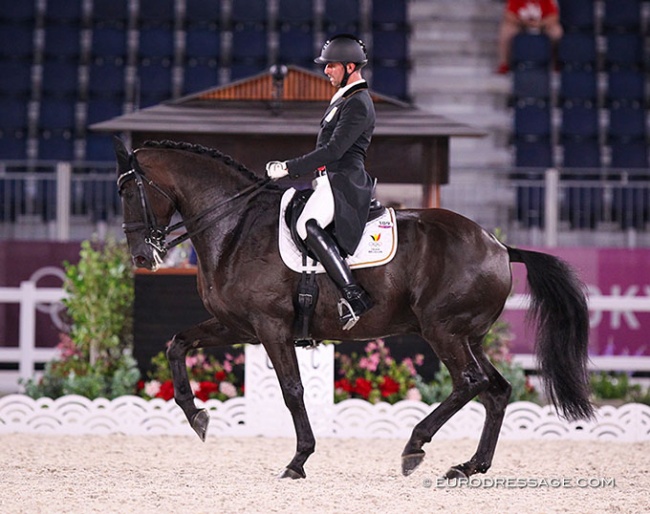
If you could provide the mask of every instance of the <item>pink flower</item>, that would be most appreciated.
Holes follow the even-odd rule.
[[[237,392],[236,388],[232,383],[228,382],[221,382],[219,385],[219,391],[227,397],[230,398],[237,396]]]
[[[412,359],[407,357],[403,361],[403,363],[406,368],[409,372],[411,376],[415,376],[416,374],[417,373]]]
[[[156,395],[160,392],[161,383],[160,382],[156,380],[152,380],[152,381],[146,383],[144,387],[144,391],[146,395],[152,398],[157,396]]]
[[[376,371],[378,364],[378,355],[376,354],[369,358],[367,357],[361,357],[358,364],[359,368],[374,372]]]
[[[406,394],[406,400],[421,401],[422,398],[420,392],[417,388],[413,387],[408,390]]]

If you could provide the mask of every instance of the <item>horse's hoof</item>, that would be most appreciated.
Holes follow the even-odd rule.
[[[402,455],[402,472],[404,476],[408,476],[420,465],[423,460],[425,456],[425,451],[420,451],[413,454],[406,455]]]
[[[191,426],[203,442],[205,442],[206,435],[209,422],[209,417],[208,413],[206,409],[201,409],[195,414],[190,423]]]
[[[467,479],[468,475],[462,470],[460,466],[452,466],[443,477],[447,480],[460,479]]]
[[[289,468],[285,468],[278,476],[278,479],[283,479],[287,478],[294,479],[302,479],[306,478],[306,473],[305,475],[304,471],[301,473],[296,471]]]

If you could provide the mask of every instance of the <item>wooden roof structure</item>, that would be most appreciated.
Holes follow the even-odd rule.
[[[217,148],[262,175],[267,160],[283,160],[301,155],[313,149],[323,113],[334,92],[329,80],[324,76],[296,66],[288,66],[283,74],[265,72],[245,79],[169,101],[92,125],[90,130],[129,133],[135,148],[148,139],[167,139],[190,142]],[[424,187],[424,206],[437,206],[437,187],[449,181],[449,137],[482,137],[485,132],[371,91],[377,115],[376,127],[366,162],[367,170],[382,183],[421,183]]]

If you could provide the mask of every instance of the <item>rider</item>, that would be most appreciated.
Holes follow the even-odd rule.
[[[375,112],[366,81],[362,78],[361,70],[367,62],[365,44],[353,35],[341,34],[332,38],[324,44],[320,56],[315,59],[316,63],[325,65],[324,71],[333,86],[337,88],[322,119],[315,150],[302,156],[285,161],[271,161],[266,164],[267,177],[276,180],[288,175],[296,178],[316,171],[312,186],[314,190],[297,222],[297,232],[311,252],[316,256],[339,289],[342,297],[338,304],[339,315],[344,330],[349,330],[358,321],[359,317],[373,306],[373,301],[365,290],[357,284],[335,241],[324,229],[333,221],[338,245],[351,256],[359,244],[367,218],[371,201],[373,182],[363,166],[375,124]]]

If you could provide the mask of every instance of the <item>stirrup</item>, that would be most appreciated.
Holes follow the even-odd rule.
[[[359,321],[360,317],[356,314],[354,310],[348,301],[344,298],[340,298],[337,306],[339,317],[341,321],[346,322],[343,326],[343,330],[347,331],[354,327],[355,324]],[[345,308],[348,312],[343,312]],[[347,319],[349,315],[351,318]]]

